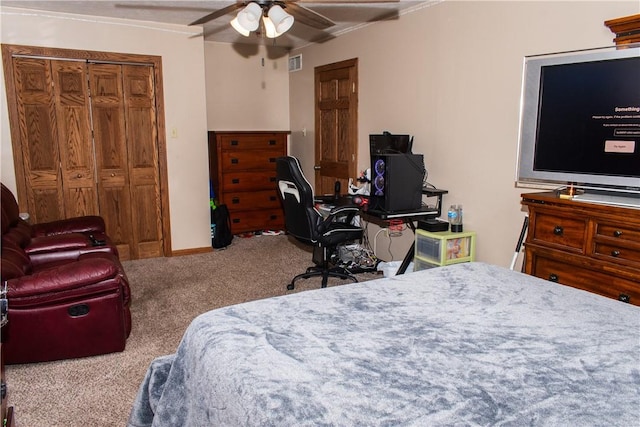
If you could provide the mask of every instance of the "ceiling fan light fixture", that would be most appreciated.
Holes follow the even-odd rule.
[[[230,21],[231,26],[239,33],[243,36],[245,37],[249,37],[250,33],[250,31],[241,26],[239,22],[237,17],[234,18],[234,19]]]
[[[280,35],[276,31],[275,26],[271,19],[267,16],[263,16],[263,21],[265,33],[266,38],[275,38]]]
[[[260,5],[254,2],[251,2],[237,14],[236,18],[232,21],[231,25],[239,32],[244,35],[243,31],[238,30],[238,27],[240,27],[246,31],[254,31],[259,28],[260,18],[262,15],[262,9]],[[236,25],[233,24],[233,21],[236,21]]]
[[[287,13],[281,6],[276,4],[271,7],[268,12],[268,17],[274,26],[275,28],[276,37],[284,33],[290,29],[294,22],[294,17]]]

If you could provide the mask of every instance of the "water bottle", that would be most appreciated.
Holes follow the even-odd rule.
[[[463,218],[462,209],[462,205],[451,205],[448,211],[448,220],[450,224],[451,230],[453,232],[463,232],[462,216]]]

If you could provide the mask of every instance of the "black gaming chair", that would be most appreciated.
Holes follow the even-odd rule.
[[[283,204],[286,231],[300,241],[314,246],[313,261],[316,265],[308,268],[305,272],[294,277],[291,283],[286,286],[288,290],[294,289],[295,283],[298,279],[316,276],[322,276],[322,288],[326,287],[328,277],[335,277],[343,279],[349,279],[357,282],[356,278],[345,269],[338,267],[330,267],[329,259],[338,244],[362,238],[363,229],[352,224],[352,220],[359,210],[358,206],[354,205],[346,206],[336,206],[325,219],[315,207],[314,194],[311,186],[306,179],[296,158],[291,156],[276,158],[276,178],[278,190]]]

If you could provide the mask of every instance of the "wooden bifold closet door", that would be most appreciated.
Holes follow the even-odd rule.
[[[164,231],[168,218],[163,223],[161,166],[158,126],[154,66],[150,64],[109,63],[86,60],[42,58],[16,55],[12,57],[12,67],[7,67],[5,56],[5,72],[10,69],[13,81],[7,85],[8,98],[18,120],[11,120],[13,144],[17,180],[24,178],[23,193],[32,222],[42,222],[83,215],[101,215],[105,220],[107,233],[117,246],[122,260],[163,256],[165,248]],[[3,57],[7,51],[3,45]]]

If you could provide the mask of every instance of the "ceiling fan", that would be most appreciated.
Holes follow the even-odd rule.
[[[370,3],[396,3],[400,0],[370,0],[366,1],[360,0],[351,1],[329,0],[290,0],[286,1],[274,0],[254,0],[250,1],[240,1],[210,13],[188,25],[199,25],[239,11],[230,23],[241,35],[248,36],[253,31],[264,34],[269,38],[275,38],[289,30],[295,21],[316,29],[324,30],[335,25],[333,21],[299,3],[325,3],[333,5],[339,4]]]

